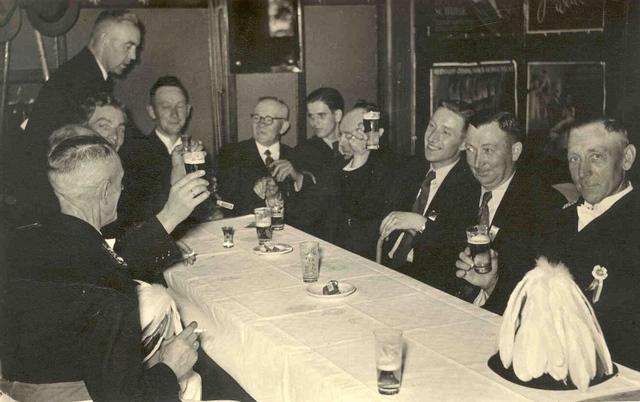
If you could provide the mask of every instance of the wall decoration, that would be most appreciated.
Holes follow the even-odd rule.
[[[432,14],[431,33],[447,33],[451,34],[460,33],[508,33],[521,31],[523,17],[521,0],[432,0]]]
[[[517,95],[516,91],[517,73],[517,66],[515,61],[488,61],[476,63],[434,63],[430,71],[430,94],[431,114],[440,100],[446,99],[451,100],[461,100],[472,104],[477,111],[485,110],[510,111],[517,114]]]
[[[604,27],[605,0],[527,0],[525,3],[525,16],[526,32],[532,34],[538,33],[561,32],[592,31],[602,31]]]
[[[575,120],[600,116],[604,114],[606,97],[605,78],[605,62],[529,62],[528,66],[527,103],[527,131],[531,144],[547,154],[562,153],[566,146],[567,129]]]
[[[230,68],[233,73],[302,72],[303,60],[301,20],[301,7],[300,0],[271,0],[267,1],[243,0],[234,0],[229,2],[228,8],[229,16],[229,52]]]

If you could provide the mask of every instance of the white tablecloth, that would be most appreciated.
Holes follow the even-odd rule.
[[[358,287],[354,294],[337,300],[325,300],[309,296],[301,279],[298,243],[313,237],[287,225],[284,231],[274,233],[274,241],[290,244],[295,248],[292,253],[276,256],[261,256],[251,252],[257,241],[255,228],[245,228],[253,217],[241,217],[200,225],[188,234],[186,241],[199,254],[195,266],[177,266],[167,271],[165,277],[177,300],[184,320],[196,320],[206,331],[202,336],[202,347],[258,401],[291,402],[314,401],[367,401],[382,400],[405,401],[571,401],[591,398],[640,388],[640,374],[621,366],[618,376],[585,392],[573,391],[543,391],[512,384],[492,372],[487,366],[487,359],[497,351],[496,340],[500,317],[326,242],[320,241],[322,258],[320,284],[332,279],[348,281]],[[377,393],[373,329],[387,326],[403,329],[407,348],[401,392],[394,396],[382,396]],[[235,247],[228,249],[222,247],[222,225],[235,226]]]

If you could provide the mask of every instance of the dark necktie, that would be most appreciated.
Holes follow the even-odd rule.
[[[412,212],[424,215],[425,209],[429,196],[431,182],[435,179],[435,171],[430,170],[425,177],[421,185],[421,188],[412,208]],[[412,230],[405,230],[400,236],[402,237],[400,243],[393,256],[393,260],[401,263],[405,262],[409,253],[413,247],[413,242],[416,232]]]
[[[488,203],[492,197],[492,191],[488,191],[483,194],[481,202],[478,213],[478,224],[483,225],[490,226],[490,216],[489,212]]]
[[[333,157],[336,158],[339,156],[339,143],[338,141],[334,141],[332,144],[332,147]]]
[[[267,167],[269,167],[272,162],[273,164],[274,160],[271,155],[271,151],[267,149],[267,150],[264,151],[265,158],[264,162]]]

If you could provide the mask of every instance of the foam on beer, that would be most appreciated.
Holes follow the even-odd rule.
[[[196,151],[192,152],[185,152],[183,156],[184,160],[184,163],[189,164],[204,164],[205,162],[205,153],[202,151]]]
[[[486,244],[490,243],[490,238],[488,234],[479,233],[472,236],[472,237],[468,238],[468,243],[471,244],[475,244],[479,245]]]

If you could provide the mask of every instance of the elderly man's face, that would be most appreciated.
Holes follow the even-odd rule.
[[[116,74],[121,74],[132,61],[136,60],[136,53],[141,40],[141,35],[139,29],[131,22],[125,21],[120,23],[115,23],[110,27],[106,33],[105,42],[103,50],[103,67],[109,72]]]
[[[623,189],[625,182],[625,171],[631,167],[635,154],[635,149],[632,156],[627,154],[630,145],[625,148],[616,134],[606,132],[602,123],[594,123],[572,129],[570,133],[568,145],[568,158],[571,175],[577,189],[584,199],[591,204],[596,204],[606,197],[614,194]]]
[[[106,106],[100,106],[96,107],[94,112],[87,123],[88,126],[110,142],[114,146],[116,150],[119,150],[124,140],[125,128],[125,116],[123,111],[113,106],[108,105]]]
[[[493,122],[477,128],[473,126],[469,126],[466,140],[466,151],[467,161],[475,177],[485,189],[492,190],[502,184],[511,176],[515,169],[515,163],[518,159],[522,150],[522,144],[519,142],[512,144],[507,134],[499,127],[497,122]]]
[[[187,102],[185,95],[180,88],[172,86],[159,87],[153,99],[153,104],[148,109],[149,115],[154,121],[158,130],[163,133],[170,136],[179,136],[186,125],[186,121],[190,111],[190,106]]]
[[[333,113],[327,105],[327,104],[321,101],[316,101],[307,104],[307,116],[310,124],[315,135],[320,138],[326,138],[336,131],[338,125],[342,117],[342,110],[337,110]]]
[[[460,152],[464,147],[464,118],[445,108],[442,107],[437,109],[430,119],[429,124],[425,132],[425,158],[436,168],[448,165],[459,157]]]
[[[361,108],[353,109],[345,115],[340,124],[341,137],[340,140],[340,150],[346,157],[366,151],[367,134],[363,131],[365,130],[363,121],[364,119],[365,110]]]
[[[259,102],[254,109],[252,116],[253,136],[256,142],[267,147],[279,141],[280,136],[288,130],[289,126],[287,119],[287,111],[280,103],[270,99]]]

